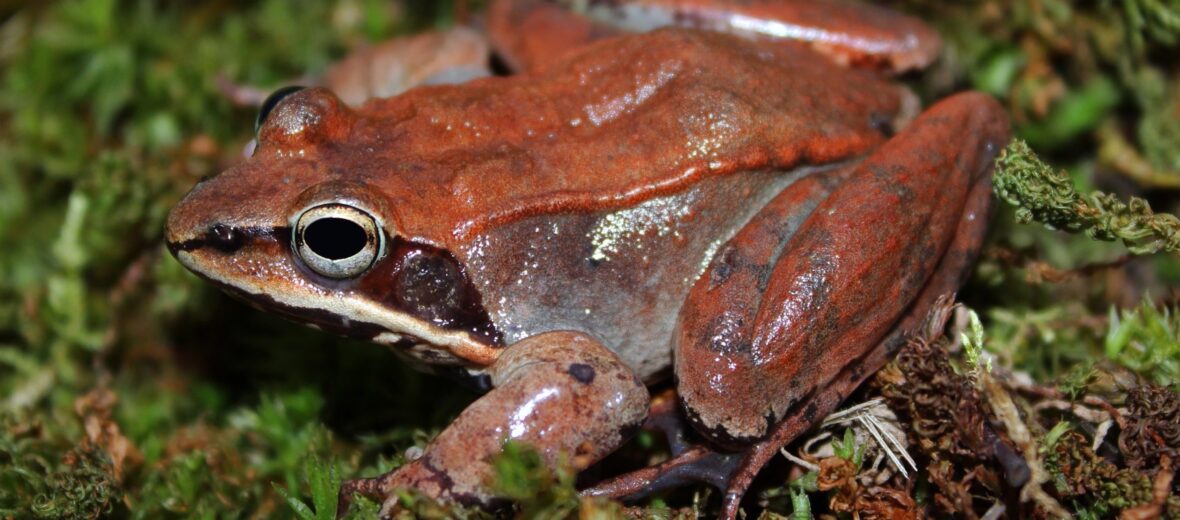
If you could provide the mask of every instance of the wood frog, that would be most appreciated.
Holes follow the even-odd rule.
[[[585,494],[627,497],[696,480],[724,489],[721,516],[732,519],[752,479],[778,449],[816,424],[889,358],[938,296],[956,291],[977,255],[989,215],[992,160],[1010,135],[999,104],[979,93],[955,94],[916,116],[912,98],[886,74],[926,65],[940,48],[937,36],[914,19],[858,4],[800,1],[649,0],[590,2],[589,16],[546,1],[493,1],[485,26],[502,62],[522,73],[418,88],[351,107],[324,87],[282,92],[260,115],[257,150],[250,159],[198,185],[171,212],[165,233],[170,250],[184,266],[238,297],[316,328],[375,341],[415,363],[467,378],[488,390],[411,462],[383,476],[348,483],[342,493],[363,492],[385,499],[398,487],[411,487],[440,500],[491,506],[500,501],[490,489],[491,462],[507,440],[530,443],[552,463],[563,460],[582,470],[612,452],[643,426],[664,426],[674,442],[671,460],[590,486]],[[675,377],[676,398],[650,400],[647,385]],[[628,35],[608,22],[644,32]]]

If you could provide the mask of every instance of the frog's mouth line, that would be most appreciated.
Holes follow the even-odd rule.
[[[214,249],[223,253],[233,253],[249,242],[259,239],[273,239],[277,236],[291,233],[289,227],[264,228],[260,227],[239,227],[217,224],[201,235],[195,237],[173,242],[169,240],[166,244],[171,254],[179,259],[178,252],[189,252],[204,249]]]
[[[168,248],[183,266],[237,298],[299,322],[388,346],[431,364],[467,365],[486,366],[498,357],[500,349],[482,342],[466,331],[445,329],[405,313],[395,311],[352,290],[332,290],[262,275],[248,276],[228,276],[216,267],[218,256],[234,252],[253,242],[281,242],[275,238],[289,235],[289,229],[233,228],[216,239],[200,237],[168,243]]]

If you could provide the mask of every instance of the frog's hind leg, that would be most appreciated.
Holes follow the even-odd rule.
[[[781,247],[768,247],[758,241],[775,240],[773,222],[759,215],[718,252],[710,266],[693,287],[679,316],[675,364],[679,393],[690,420],[700,433],[721,446],[742,447],[762,439],[799,404],[807,404],[845,368],[863,366],[863,360],[896,325],[926,287],[944,277],[942,264],[961,256],[962,246],[950,247],[963,227],[984,226],[984,216],[971,207],[989,198],[987,186],[994,156],[1008,139],[1008,127],[1000,105],[986,96],[969,92],[940,102],[864,160],[809,216]],[[977,241],[977,231],[959,239]],[[778,224],[785,229],[794,226],[790,221]]]
[[[672,457],[664,462],[600,482],[582,492],[587,495],[621,498],[636,498],[665,489],[696,483],[704,483],[724,490],[742,464],[744,453],[718,450],[699,443],[700,438],[692,432],[692,427],[687,423],[675,391],[653,398],[645,429],[661,431],[667,438]],[[752,257],[776,257],[789,239],[821,201],[839,184],[853,172],[853,167],[846,166],[798,179],[769,202],[717,256],[727,256],[729,261],[750,265]],[[731,284],[739,278],[751,276],[750,272],[718,272],[715,268],[712,276],[715,281],[725,277]],[[749,303],[748,298],[740,298],[732,302],[738,305]]]
[[[863,3],[808,0],[782,0],[774,2],[741,0],[686,1],[682,0],[617,0],[609,2],[591,2],[589,6],[569,7],[547,0],[494,0],[489,7],[488,22],[490,36],[500,54],[505,57],[513,70],[538,70],[572,50],[624,31],[645,32],[668,26],[678,26],[751,36],[764,40],[799,41],[841,65],[875,68],[897,73],[923,68],[936,58],[942,44],[938,34],[918,19],[881,7]]]
[[[831,382],[792,409],[789,417],[778,424],[767,438],[750,446],[725,487],[721,518],[735,518],[743,496],[761,469],[787,444],[812,428],[830,414],[866,379],[876,373],[910,337],[921,333],[920,328],[934,309],[943,301],[951,298],[969,275],[983,243],[992,206],[990,174],[978,180],[973,188],[955,237],[932,278],[891,332],[859,362],[846,366]],[[1011,477],[1009,484],[1019,487],[1023,482]]]
[[[615,354],[587,335],[562,330],[534,336],[508,347],[489,369],[494,389],[472,404],[435,439],[418,458],[381,477],[348,482],[341,488],[341,512],[346,511],[353,491],[385,501],[382,514],[387,515],[397,507],[396,488],[411,488],[444,502],[491,507],[504,503],[489,486],[494,477],[492,460],[501,453],[506,440],[533,445],[550,465],[569,464],[576,470],[584,469],[617,448],[637,430],[647,414],[649,397],[645,386]]]
[[[993,158],[1009,137],[1003,109],[981,94],[961,94],[935,105],[855,168],[798,226],[792,219],[798,215],[772,203],[718,252],[712,264],[697,282],[681,312],[676,348],[678,390],[688,419],[714,448],[710,457],[689,451],[664,465],[680,474],[694,473],[678,467],[692,463],[685,455],[704,460],[724,460],[727,471],[722,519],[736,516],[740,500],[756,474],[781,448],[829,415],[862,381],[880,368],[927,312],[938,296],[955,291],[968,273],[981,244],[991,206],[990,179]],[[634,493],[640,480],[625,476],[599,486],[614,495]],[[648,474],[648,482],[659,482],[660,475]]]
[[[727,442],[740,435],[757,436],[726,490],[722,517],[733,518],[741,498],[758,471],[784,446],[830,414],[865,379],[877,371],[923,319],[938,296],[954,292],[968,274],[981,246],[991,208],[990,181],[994,158],[1008,138],[1008,125],[1001,106],[984,95],[968,92],[937,103],[857,167],[857,171],[818,208],[790,242],[771,275],[752,323],[745,329],[750,347],[720,354],[739,367],[753,368],[732,381],[762,403],[727,414],[716,409],[717,395],[685,395],[685,384],[717,371],[715,349],[708,343],[681,343],[677,367],[686,408],[697,418],[698,431],[724,430]],[[699,331],[686,321],[684,339],[708,338],[709,324],[698,322]],[[767,421],[765,432],[753,426],[755,418]],[[697,284],[702,297],[713,290]]]
[[[358,48],[334,64],[322,75],[293,78],[288,81],[288,85],[322,86],[331,90],[348,105],[357,106],[371,99],[390,97],[420,85],[455,84],[491,75],[489,44],[481,33],[468,27],[456,26],[451,28],[397,37],[377,44]],[[236,83],[224,76],[218,76],[217,85],[223,96],[238,106],[262,106],[274,89]]]
[[[391,97],[420,85],[456,84],[491,75],[490,60],[490,46],[483,34],[468,27],[456,26],[448,29],[432,31],[394,38],[381,43],[354,51],[331,67],[320,80],[322,85],[330,89],[348,105],[357,106],[371,99]]]
[[[859,361],[843,368],[835,378],[793,409],[790,416],[775,427],[767,438],[752,445],[745,451],[743,459],[733,473],[726,487],[721,518],[735,518],[742,498],[759,471],[787,444],[813,427],[830,413],[866,379],[878,371],[909,338],[918,335],[929,336],[934,332],[920,330],[936,307],[947,306],[955,291],[966,281],[983,244],[993,204],[989,169],[981,173],[972,187],[952,241],[931,278],[890,333]],[[1028,477],[1028,468],[1007,467],[1008,486],[1020,488]],[[996,451],[1012,450],[997,440]],[[1005,460],[1023,462],[1018,455]],[[995,155],[988,146],[987,155]],[[931,320],[941,324],[946,320]]]

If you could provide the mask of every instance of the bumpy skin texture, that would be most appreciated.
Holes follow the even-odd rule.
[[[807,23],[844,37],[800,44],[674,28],[621,38],[591,21],[574,30],[538,27],[539,33],[566,37],[548,49],[577,48],[561,57],[524,57],[546,45],[521,47],[528,74],[421,88],[351,108],[326,89],[305,89],[281,101],[261,126],[258,151],[250,160],[196,187],[168,216],[168,247],[186,267],[246,300],[320,328],[389,345],[398,354],[488,383],[494,389],[471,406],[415,461],[381,478],[355,481],[343,488],[389,499],[394,487],[411,486],[442,499],[493,505],[490,462],[508,437],[535,444],[551,462],[568,455],[578,469],[592,464],[624,442],[646,413],[644,384],[666,377],[674,361],[683,412],[704,441],[665,463],[605,482],[587,493],[625,497],[659,486],[700,479],[726,489],[722,515],[732,519],[747,485],[778,449],[823,418],[888,358],[936,297],[957,289],[979,250],[990,208],[990,162],[1009,134],[997,103],[979,94],[961,94],[938,104],[890,139],[907,116],[902,91],[875,72],[843,68],[830,61],[900,70],[930,61],[938,40],[915,21],[845,4],[742,2],[666,2],[702,28],[729,11],[775,15],[779,24]],[[347,205],[374,220],[366,243],[380,245],[371,266],[352,277],[332,279],[309,268],[296,249],[300,214],[326,204]],[[546,2],[506,0],[494,3],[488,20],[498,47],[513,50],[502,29],[570,18]]]

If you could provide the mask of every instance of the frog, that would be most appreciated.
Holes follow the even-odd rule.
[[[414,86],[396,95],[346,103],[329,88],[282,89],[260,111],[253,156],[192,188],[167,216],[166,246],[182,265],[235,297],[313,328],[378,343],[417,367],[464,380],[483,392],[413,459],[383,475],[347,481],[341,488],[342,507],[355,492],[380,500],[383,516],[396,514],[398,489],[409,488],[442,502],[493,508],[506,504],[493,487],[493,463],[509,441],[531,445],[548,464],[587,470],[646,428],[665,432],[672,453],[668,460],[583,487],[583,495],[631,499],[699,481],[721,489],[720,518],[735,518],[751,481],[782,447],[814,427],[891,358],[937,301],[961,287],[979,254],[992,210],[991,179],[994,158],[1010,136],[1003,107],[982,92],[956,93],[919,111],[914,96],[891,76],[930,64],[941,46],[937,34],[915,19],[863,4],[803,1],[648,0],[591,2],[588,12],[541,0],[497,0],[489,6],[485,37],[512,74],[461,74],[463,81]],[[662,384],[675,390],[654,395],[648,389]]]

